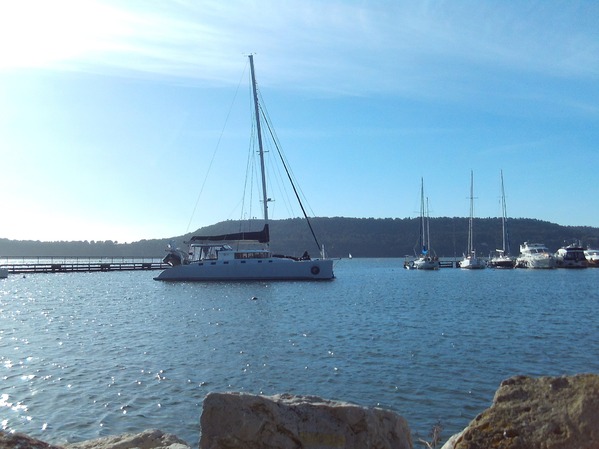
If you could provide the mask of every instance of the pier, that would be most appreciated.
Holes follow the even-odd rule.
[[[146,258],[116,257],[37,257],[33,258],[29,257],[4,257],[0,259],[0,268],[5,268],[11,274],[50,273],[83,272],[135,271],[138,270],[161,270],[170,267],[160,259]]]

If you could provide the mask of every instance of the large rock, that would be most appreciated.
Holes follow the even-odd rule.
[[[204,401],[201,419],[201,430],[200,449],[324,449],[331,448],[362,449],[374,448],[379,449],[412,449],[410,430],[405,419],[390,411],[377,408],[366,408],[346,403],[327,400],[312,396],[275,395],[270,397],[238,393],[209,393]]]
[[[110,436],[66,445],[65,449],[190,449],[189,445],[185,442],[172,434],[164,433],[162,431],[154,429],[150,429],[137,434],[126,434],[115,436]]]
[[[494,397],[492,406],[474,419],[464,431],[451,438],[441,449],[480,449],[485,448],[508,449],[595,449],[599,448],[599,375],[583,374],[569,377],[551,377],[533,378],[521,376],[511,378],[502,382]]]
[[[0,430],[0,448],[3,449],[61,449],[60,447],[51,445],[45,442],[35,439],[23,434],[17,433],[5,433]]]
[[[85,441],[78,443],[68,444],[63,447],[51,445],[47,443],[19,433],[4,433],[0,431],[0,449],[135,449],[190,449],[189,445],[172,434],[166,434],[158,430],[153,429],[146,430],[138,434],[127,434],[116,436],[112,436]]]

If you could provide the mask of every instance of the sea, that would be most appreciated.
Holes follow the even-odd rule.
[[[175,434],[194,447],[198,447],[203,398],[209,393],[230,391],[269,395],[284,393],[310,395],[392,410],[407,419],[414,440],[427,439],[433,426],[441,425],[443,441],[461,430],[490,404],[501,381],[515,375],[548,376],[599,373],[599,269],[565,270],[465,270],[444,268],[434,273],[402,269],[403,259],[352,259],[337,260],[334,280],[318,282],[257,282],[163,283],[152,279],[159,272],[151,271],[11,275],[0,281],[0,431],[25,433],[56,445],[155,428]]]

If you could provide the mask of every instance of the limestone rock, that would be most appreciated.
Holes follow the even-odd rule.
[[[390,411],[377,408],[367,408],[343,402],[330,401],[313,396],[296,396],[287,394],[271,396],[264,396],[239,393],[211,393],[205,398],[201,418],[201,430],[200,449],[322,449],[335,448],[358,449],[412,449],[412,443],[409,427],[404,418]]]
[[[60,447],[51,445],[42,441],[35,439],[23,434],[15,433],[5,433],[0,430],[0,448],[3,449],[61,449]]]
[[[65,449],[159,449],[190,449],[189,445],[174,435],[164,433],[159,430],[154,429],[150,429],[137,434],[125,434],[116,436],[112,436],[65,445]]]
[[[566,377],[551,377],[533,378],[521,376],[511,378],[502,382],[494,397],[492,406],[474,419],[464,431],[448,441],[441,449],[473,449],[486,448],[509,449],[595,449],[599,448],[599,375],[588,374]]]

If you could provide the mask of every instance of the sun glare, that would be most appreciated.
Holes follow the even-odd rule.
[[[23,0],[12,2],[1,2],[0,7],[0,68],[31,67],[40,67],[49,66],[57,62],[73,59],[94,51],[101,50],[105,43],[108,30],[114,30],[115,11],[106,6],[92,1],[82,0],[56,0],[51,2],[40,0]]]

